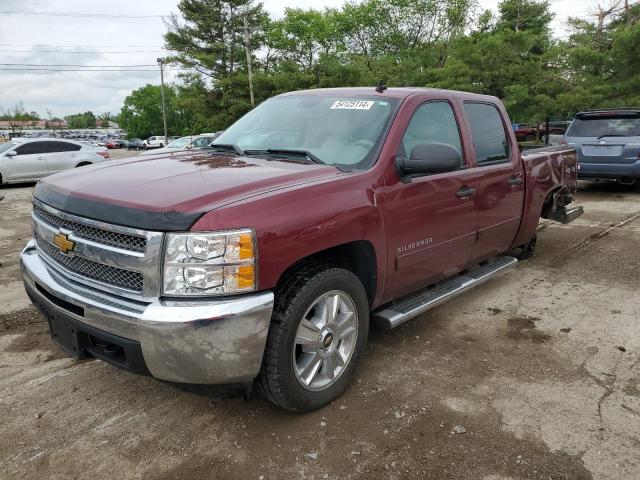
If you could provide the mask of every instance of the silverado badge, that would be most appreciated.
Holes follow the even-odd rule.
[[[73,250],[75,246],[75,242],[69,239],[68,235],[63,233],[57,233],[53,238],[53,244],[57,246],[62,253],[67,254]]]

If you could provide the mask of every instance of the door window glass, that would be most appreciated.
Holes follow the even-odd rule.
[[[464,107],[470,124],[471,132],[476,154],[476,161],[480,166],[484,163],[503,162],[508,161],[510,155],[509,148],[509,144],[502,120],[498,109],[493,105],[481,103],[465,102]]]
[[[56,141],[47,141],[41,143],[45,144],[45,149],[47,153],[53,153],[66,152],[77,151],[81,149],[82,146],[71,143]]]
[[[406,157],[410,157],[413,150],[417,145],[424,144],[446,144],[456,149],[460,154],[460,158],[462,158],[462,151],[459,131],[455,116],[450,104],[444,101],[437,101],[423,104],[415,112],[404,135],[398,154]]]
[[[16,148],[17,155],[45,154],[46,152],[45,146],[44,144],[48,142],[31,142],[21,145]]]

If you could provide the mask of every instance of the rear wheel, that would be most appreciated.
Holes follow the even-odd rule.
[[[328,265],[314,265],[301,268],[276,292],[276,302],[261,371],[257,380],[258,388],[268,400],[288,410],[302,412],[318,409],[341,395],[347,388],[356,365],[364,349],[368,333],[369,319],[368,299],[364,288],[357,277],[350,271]]]
[[[520,247],[520,253],[515,257],[520,261],[525,260],[532,257],[534,254],[537,238],[538,237],[534,235],[528,242]]]

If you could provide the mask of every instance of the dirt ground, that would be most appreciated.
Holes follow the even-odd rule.
[[[49,338],[44,320],[29,305],[18,279],[17,254],[29,236],[30,186],[4,187],[0,206],[0,478],[82,478],[341,479],[572,479],[640,479],[640,191],[614,185],[582,185],[577,199],[587,212],[570,226],[542,222],[536,255],[510,272],[390,332],[374,331],[350,391],[321,411],[302,416],[286,413],[257,398],[214,399],[185,392],[152,379],[125,373],[100,361],[75,361],[62,354]]]

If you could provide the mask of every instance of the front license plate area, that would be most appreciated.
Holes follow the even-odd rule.
[[[67,353],[77,359],[87,358],[87,354],[82,351],[84,350],[80,344],[81,337],[78,332],[75,325],[66,319],[53,313],[48,316],[48,320],[50,328],[50,332],[53,340]]]

